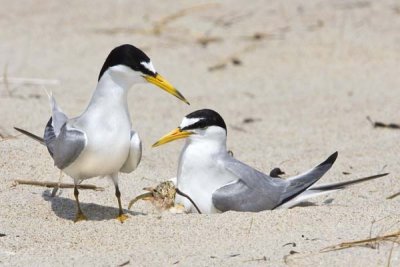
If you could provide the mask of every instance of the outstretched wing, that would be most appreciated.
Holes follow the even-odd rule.
[[[136,169],[140,162],[142,154],[142,145],[138,133],[132,130],[131,133],[130,145],[130,149],[128,157],[123,166],[121,167],[120,172],[126,173],[130,173]]]

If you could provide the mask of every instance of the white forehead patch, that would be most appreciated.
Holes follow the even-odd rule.
[[[148,70],[154,73],[156,73],[156,71],[151,61],[147,62],[144,61],[139,63],[142,65]]]
[[[203,118],[188,118],[184,117],[180,126],[181,129],[190,125],[194,124],[202,119]]]

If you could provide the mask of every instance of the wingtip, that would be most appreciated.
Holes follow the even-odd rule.
[[[337,151],[335,152],[331,155],[323,162],[318,166],[327,165],[333,165],[333,164],[336,160],[338,156],[338,152]]]
[[[17,131],[20,132],[24,131],[22,129],[14,126],[13,128]]]
[[[13,127],[15,130],[35,140],[44,145],[45,145],[45,141],[40,137],[25,130],[17,127]]]
[[[376,175],[379,177],[383,177],[388,175],[391,173],[384,173]]]
[[[52,91],[49,91],[45,88],[43,88],[44,91],[47,96],[48,96],[48,97],[50,101],[53,97]]]

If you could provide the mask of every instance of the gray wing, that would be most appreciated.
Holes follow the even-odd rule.
[[[138,134],[136,132],[132,130],[131,132],[130,147],[129,155],[126,161],[122,167],[121,166],[120,172],[126,173],[130,173],[136,169],[140,162],[142,154],[142,146],[141,141]]]
[[[85,133],[77,129],[70,126],[66,123],[61,127],[58,135],[56,135],[54,127],[52,123],[52,119],[51,117],[46,126],[44,136],[44,140],[48,150],[50,154],[54,160],[54,164],[60,169],[63,169],[69,166],[80,154],[86,146],[87,141]]]
[[[388,175],[389,173],[380,174],[366,177],[353,180],[342,182],[328,184],[322,185],[312,186],[291,200],[286,202],[277,208],[290,208],[298,205],[303,202],[307,200],[318,196],[328,194],[340,190],[345,189],[350,186],[361,183]]]
[[[220,188],[213,193],[213,203],[216,208],[222,211],[232,210],[241,211],[257,211],[273,209],[286,202],[291,200],[312,185],[328,171],[333,164],[337,157],[337,151],[325,161],[316,167],[305,173],[289,179],[285,180],[278,178],[273,178],[252,168],[249,166],[235,159],[228,156],[224,159],[225,168],[238,177],[238,181],[226,185]]]
[[[236,211],[243,211],[256,212],[264,210],[269,210],[275,208],[278,202],[274,195],[269,195],[263,190],[258,190],[250,187],[241,180],[239,180],[224,186],[215,191],[212,196],[212,200],[215,207],[219,210],[223,212],[231,210]]]
[[[254,212],[271,209],[275,208],[280,202],[280,195],[281,193],[287,185],[287,181],[279,178],[273,178],[256,170],[249,166],[227,155],[223,160],[225,168],[237,177],[237,181],[228,184],[218,189],[213,193],[212,198],[213,203],[216,208],[221,211],[235,210],[236,211],[250,211]]]
[[[54,160],[54,163],[58,168],[63,169],[70,165],[80,154],[85,147],[87,142],[87,139],[85,133],[73,127],[68,124],[68,118],[57,105],[56,101],[52,95],[49,95],[52,110],[52,114],[46,126],[43,139],[36,135],[19,128],[14,127],[18,131],[37,141],[46,146],[50,154]]]
[[[321,178],[332,166],[336,160],[339,152],[336,152],[331,155],[323,162],[317,166],[310,170],[304,173],[294,177],[287,179],[288,185],[282,193],[281,195],[280,204],[283,204],[291,200],[306,190]]]
[[[58,136],[63,125],[68,121],[68,117],[66,115],[57,104],[57,103],[53,95],[50,95],[49,98],[50,98],[50,102],[52,113],[52,118],[51,116],[52,121],[52,125],[54,130],[55,135]]]

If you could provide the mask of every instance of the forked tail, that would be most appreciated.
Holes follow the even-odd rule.
[[[20,128],[14,127],[14,129],[23,134],[29,137],[43,145],[46,145],[44,140],[43,138],[36,135],[25,130]]]

